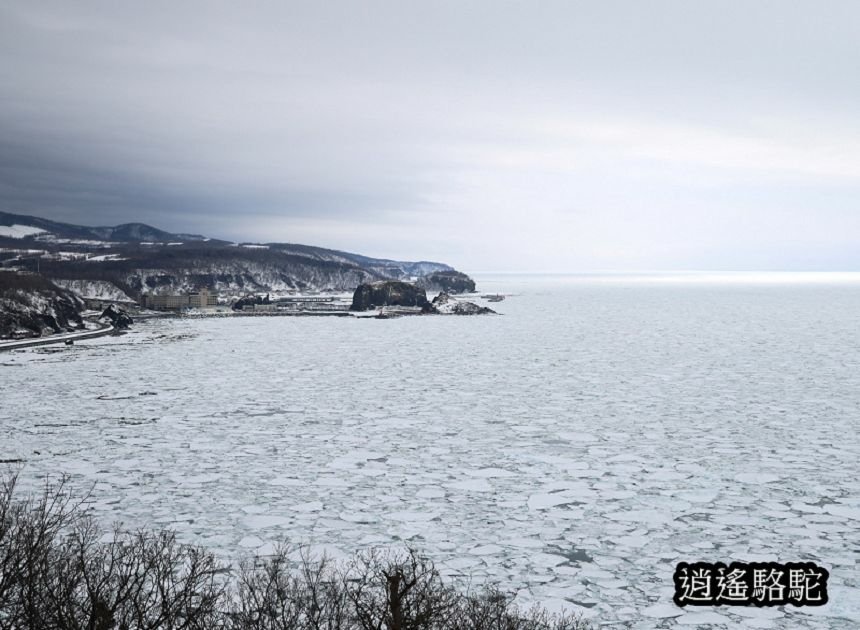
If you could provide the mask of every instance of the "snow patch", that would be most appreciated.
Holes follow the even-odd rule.
[[[46,230],[39,228],[18,224],[14,224],[10,226],[0,226],[0,236],[19,239],[40,234],[46,233]]]

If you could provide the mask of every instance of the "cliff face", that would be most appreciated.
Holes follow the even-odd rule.
[[[429,291],[438,291],[450,294],[469,293],[474,292],[476,288],[475,282],[470,277],[463,273],[455,270],[445,270],[432,272],[418,279],[418,285]]]
[[[43,278],[32,274],[22,274],[6,271],[0,271],[0,339],[38,337],[83,328],[83,322],[80,314],[84,307],[82,300],[70,292],[60,288]]]
[[[424,290],[412,284],[396,281],[387,281],[370,284],[362,284],[354,292],[351,310],[356,311],[364,311],[385,306],[419,307],[428,312],[432,309]]]

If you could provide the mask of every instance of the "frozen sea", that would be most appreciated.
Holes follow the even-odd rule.
[[[336,555],[406,541],[434,559],[449,574],[519,590],[519,598],[580,611],[605,627],[860,628],[860,280],[855,277],[687,276],[477,276],[480,291],[513,294],[495,307],[502,317],[406,317],[392,320],[289,317],[178,319],[144,322],[122,337],[0,354],[0,460],[23,458],[22,483],[31,488],[47,473],[71,473],[75,487],[92,488],[95,510],[105,524],[175,528],[184,539],[212,547],[226,556],[267,551],[277,539],[310,544]],[[830,603],[822,608],[675,608],[671,575],[677,561],[814,561],[830,570]]]

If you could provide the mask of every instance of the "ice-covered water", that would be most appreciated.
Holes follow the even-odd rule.
[[[95,508],[105,522],[176,528],[183,537],[227,553],[263,551],[277,538],[314,543],[334,553],[407,540],[454,574],[520,589],[522,597],[583,611],[600,623],[628,627],[846,628],[860,626],[860,283],[806,284],[659,282],[625,279],[487,277],[478,283],[483,291],[517,293],[495,307],[504,317],[415,317],[390,320],[329,318],[257,318],[166,320],[141,324],[125,337],[0,354],[0,459],[24,458],[23,481],[30,486],[44,473],[71,472],[80,488],[94,485]],[[812,560],[830,569],[830,605],[820,608],[680,610],[671,604],[673,568],[680,560]]]

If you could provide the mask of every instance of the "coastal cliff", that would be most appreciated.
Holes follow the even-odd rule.
[[[23,274],[0,270],[0,338],[5,339],[35,338],[56,333],[67,332],[84,328],[81,312],[84,307],[83,301],[71,292],[60,288],[37,274]]]
[[[61,223],[37,217],[0,212],[0,267],[37,272],[84,298],[117,301],[138,301],[144,295],[186,293],[204,288],[224,294],[242,295],[250,293],[320,291],[325,292],[353,291],[359,285],[389,280],[412,281],[429,290],[455,292],[474,290],[474,280],[444,263],[428,261],[403,261],[375,258],[342,251],[292,243],[236,243],[195,234],[171,233],[140,223],[131,223],[113,227],[90,227]]]

